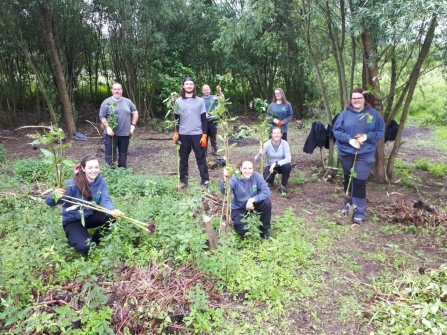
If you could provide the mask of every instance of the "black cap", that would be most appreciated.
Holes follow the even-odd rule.
[[[184,84],[186,81],[193,81],[191,82],[195,83],[193,78],[189,76],[187,76],[183,81]]]

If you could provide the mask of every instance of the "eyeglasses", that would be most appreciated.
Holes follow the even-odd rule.
[[[358,100],[362,100],[365,98],[363,97],[354,97],[356,98],[352,98],[350,99],[354,101]]]

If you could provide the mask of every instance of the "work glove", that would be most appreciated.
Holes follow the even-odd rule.
[[[272,173],[274,172],[274,168],[278,165],[277,164],[275,161],[270,167],[270,168],[269,172]]]
[[[130,136],[132,136],[134,132],[135,128],[135,125],[131,125],[130,127],[130,131],[129,132]]]
[[[124,216],[124,213],[118,209],[114,209],[111,215],[115,218],[122,217]]]
[[[254,210],[254,205],[255,199],[253,198],[249,198],[246,204],[246,210]]]
[[[282,121],[278,121],[277,125],[279,126],[283,126],[284,124],[285,123],[281,120]]]
[[[175,130],[173,137],[173,143],[176,144],[177,144],[177,143],[179,139],[179,133],[176,131]]]
[[[110,136],[114,136],[114,132],[110,126],[109,125],[106,129],[107,134]]]
[[[223,174],[224,178],[228,178],[230,175],[230,168],[224,168],[223,170]]]
[[[272,122],[273,121],[277,126],[279,122],[279,120],[277,118],[273,118]]]
[[[367,139],[367,135],[365,134],[357,134],[355,137],[357,141],[363,144],[363,141],[364,143]]]
[[[66,191],[65,189],[61,188],[56,188],[52,194],[52,198],[57,202],[65,195]]]
[[[202,134],[202,136],[200,140],[200,144],[202,148],[205,148],[207,145],[207,134]]]
[[[356,139],[351,139],[350,141],[349,139],[349,144],[355,148],[358,149],[362,146],[361,145]]]
[[[65,189],[61,188],[56,188],[54,192],[58,192],[60,196],[61,197],[65,195],[66,191]]]

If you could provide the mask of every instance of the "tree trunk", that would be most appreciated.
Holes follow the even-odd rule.
[[[382,99],[379,94],[380,91],[379,80],[371,80],[376,76],[378,76],[378,66],[376,61],[372,62],[369,61],[372,55],[376,53],[373,46],[373,42],[371,34],[367,28],[362,33],[362,42],[364,57],[363,56],[364,66],[364,79],[367,84],[371,83],[373,96],[372,101],[368,101],[379,113],[383,117]],[[373,172],[380,181],[386,181],[385,165],[384,138],[382,138],[379,142],[375,155],[376,157],[376,161],[373,168]],[[371,66],[366,65],[371,63]]]
[[[329,101],[325,87],[324,81],[322,76],[311,44],[310,29],[310,11],[304,15],[304,36],[307,49],[311,60],[315,70],[320,89],[323,99],[324,105],[329,123],[332,123],[332,118]],[[333,141],[330,141],[330,145],[328,161],[328,165],[331,166],[333,165],[333,160],[334,146]],[[302,0],[303,9],[307,9],[306,2]]]
[[[61,101],[63,108],[64,119],[67,129],[69,135],[74,135],[76,132],[76,128],[73,115],[71,103],[68,92],[62,66],[59,55],[57,51],[56,44],[52,32],[50,31],[47,36],[50,47],[50,50],[55,67],[57,86],[60,96]]]
[[[401,139],[406,120],[409,110],[409,106],[412,100],[414,91],[415,90],[422,66],[428,54],[432,44],[435,30],[438,24],[437,18],[437,14],[433,14],[430,23],[425,39],[421,48],[416,62],[414,66],[404,91],[408,92],[405,98],[405,101],[399,126],[393,148],[388,160],[387,171],[388,176],[391,177],[393,173],[394,169],[394,162],[401,145]],[[400,100],[404,98],[398,99]]]
[[[57,87],[60,97],[63,109],[63,113],[65,122],[69,136],[73,136],[76,132],[76,128],[70,100],[63,69],[55,39],[52,30],[51,24],[50,15],[47,8],[46,9],[43,4],[40,9],[42,16],[43,23],[46,30],[44,34],[48,44],[51,58],[54,64],[56,81]]]

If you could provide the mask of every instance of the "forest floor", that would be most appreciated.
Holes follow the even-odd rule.
[[[343,201],[342,179],[338,176],[328,179],[321,162],[320,151],[317,147],[313,154],[304,154],[302,148],[311,128],[298,129],[293,122],[289,129],[289,143],[291,148],[293,166],[287,196],[282,198],[276,188],[272,189],[273,214],[281,216],[286,209],[292,208],[297,217],[306,219],[309,231],[327,230],[331,224],[341,225],[342,229],[329,231],[336,237],[327,254],[314,255],[324,267],[316,270],[321,289],[312,299],[297,300],[294,304],[287,321],[290,334],[369,334],[375,329],[367,308],[377,293],[377,282],[390,280],[402,272],[410,270],[415,272],[437,267],[447,261],[446,236],[421,232],[397,223],[393,219],[396,208],[406,206],[411,208],[419,199],[428,205],[444,208],[447,204],[446,179],[434,179],[427,171],[413,170],[413,183],[403,183],[398,174],[389,183],[378,183],[372,180],[367,182],[367,217],[364,224],[356,225],[346,222],[339,214]],[[137,127],[135,135],[131,140],[128,159],[128,167],[138,174],[158,175],[176,175],[176,148],[172,143],[170,133],[161,133],[147,127]],[[398,159],[409,164],[424,157],[445,162],[446,152],[430,148],[429,144],[433,131],[410,124],[405,130],[403,137],[410,139],[400,148]],[[33,141],[25,135],[34,133],[36,129],[0,130],[0,139],[7,152],[10,161],[27,158],[38,158],[41,150],[28,144]],[[89,137],[89,141],[76,141],[67,151],[67,155],[76,162],[88,154],[96,154],[103,163],[104,154],[102,137],[92,125],[84,123],[77,130]],[[254,134],[246,138],[232,141],[238,144],[232,148],[230,160],[236,162],[243,158],[252,159],[258,150],[259,143]],[[194,155],[190,156],[190,183],[200,183]],[[237,119],[233,125],[251,125],[257,121],[254,117],[245,116]],[[210,169],[211,183],[218,183],[222,175],[221,168]],[[291,183],[298,170],[304,178],[304,183]],[[391,151],[393,143],[386,144],[386,153]],[[209,154],[208,159],[212,161],[216,158]],[[274,223],[271,234],[275,237]]]

